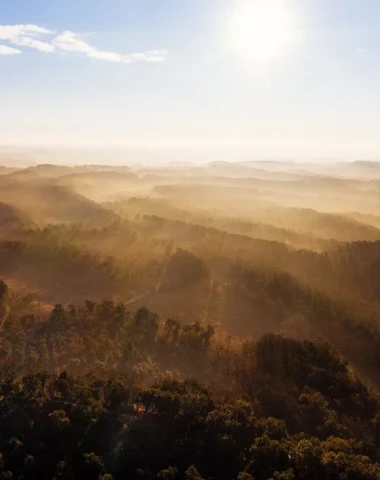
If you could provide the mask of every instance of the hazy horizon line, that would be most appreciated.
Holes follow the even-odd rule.
[[[298,164],[307,163],[320,164],[366,162],[380,162],[380,152],[369,154],[364,149],[363,154],[351,154],[343,152],[319,153],[294,152],[291,148],[287,153],[270,152],[269,149],[250,147],[245,145],[239,146],[194,146],[166,146],[162,145],[152,146],[147,145],[107,146],[45,145],[28,145],[0,144],[0,155],[37,156],[51,155],[55,157],[41,163],[53,163],[59,160],[59,164],[65,163],[62,158],[57,157],[82,155],[95,157],[106,157],[110,154],[115,155],[114,159],[107,158],[106,164],[120,165],[121,159],[125,164],[148,163],[157,163],[161,164],[180,163],[206,164],[219,161],[229,163],[254,162],[285,162]],[[138,158],[130,159],[124,158],[125,155],[133,154]],[[67,163],[72,164],[72,158],[67,158]],[[88,159],[82,159],[83,164],[88,164]],[[40,164],[42,159],[38,159]]]

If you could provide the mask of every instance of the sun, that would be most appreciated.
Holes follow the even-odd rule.
[[[296,23],[295,14],[289,6],[287,0],[236,0],[230,15],[229,30],[229,45],[232,50],[247,60],[262,61],[269,61],[284,55],[288,52],[294,42],[296,34]]]

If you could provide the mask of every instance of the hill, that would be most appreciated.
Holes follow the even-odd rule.
[[[81,478],[92,480],[153,479],[201,480],[205,479],[250,480],[380,479],[379,401],[380,383],[380,242],[378,218],[379,190],[376,165],[347,165],[347,175],[334,173],[337,168],[274,162],[237,165],[220,162],[204,166],[179,163],[167,166],[103,167],[41,165],[0,176],[0,278],[0,338],[0,478],[36,479]],[[360,167],[365,173],[353,175]]]
[[[10,205],[4,203],[0,203],[0,234],[8,233],[13,230],[21,228],[33,228],[34,224],[29,215],[22,211]]]
[[[0,193],[0,201],[5,201],[15,207],[22,209],[38,222],[49,223],[67,222],[71,223],[80,222],[99,224],[106,224],[117,216],[104,208],[104,207],[73,191],[68,188],[52,184],[45,180],[32,180],[26,182],[9,184],[1,188]]]
[[[119,172],[115,171],[89,171],[91,172],[72,173],[68,175],[62,176],[57,180],[56,184],[62,186],[70,188],[79,193],[87,197],[97,201],[106,200],[110,195],[115,196],[120,192],[124,192],[133,188],[137,178],[135,175],[127,171],[123,171]]]

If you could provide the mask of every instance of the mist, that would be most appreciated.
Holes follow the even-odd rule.
[[[98,155],[62,152],[56,155],[47,150],[36,152],[20,151],[3,153],[0,171],[0,347],[1,397],[17,407],[34,399],[28,415],[36,419],[42,407],[50,412],[40,435],[47,440],[58,425],[73,425],[77,439],[86,435],[76,420],[76,409],[91,409],[90,432],[104,423],[104,443],[83,448],[98,451],[96,473],[110,471],[116,480],[127,472],[137,479],[136,462],[165,479],[164,472],[181,472],[186,479],[200,470],[218,474],[218,478],[243,478],[241,463],[217,467],[213,459],[214,440],[209,439],[212,418],[231,408],[247,435],[239,447],[247,451],[265,440],[273,446],[279,437],[291,448],[301,448],[300,434],[331,453],[331,442],[362,441],[360,425],[367,424],[368,438],[349,461],[359,470],[365,468],[361,455],[367,452],[375,470],[375,420],[379,406],[380,323],[380,163],[367,161],[317,163],[309,162],[255,160],[192,162],[180,157],[162,162],[120,157],[111,150]],[[170,418],[174,429],[171,434],[164,425],[165,439],[152,433],[153,451],[142,461],[128,450],[134,437]],[[190,436],[186,459],[170,471],[170,445]],[[254,466],[259,479],[278,468],[291,472],[302,467],[287,453],[283,464],[272,467]],[[206,453],[193,469],[195,435],[200,435]],[[304,403],[317,401],[323,405],[323,414],[309,411]],[[79,460],[66,464],[77,473],[90,467]],[[16,434],[25,439],[26,424],[20,422]],[[5,454],[7,468],[13,468],[13,454]],[[180,429],[183,415],[187,415],[186,433]],[[345,393],[360,391],[360,401]],[[126,421],[130,431],[110,418]],[[25,440],[34,459],[40,456]],[[41,471],[39,460],[34,461],[34,472]],[[145,439],[139,447],[134,447],[147,451]]]

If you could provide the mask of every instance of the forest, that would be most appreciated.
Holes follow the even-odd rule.
[[[0,173],[0,480],[122,480],[129,479],[228,480],[380,480],[380,163],[360,162],[320,165],[285,162],[214,162],[202,165],[180,162],[158,166],[60,165],[42,163],[27,167],[8,168],[5,161]]]

